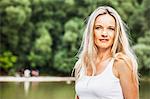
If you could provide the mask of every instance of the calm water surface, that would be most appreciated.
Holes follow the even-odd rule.
[[[74,99],[74,93],[75,95],[74,87],[74,83],[68,84],[64,83],[66,82],[53,83],[49,82],[50,83],[39,83],[35,82],[29,83],[29,82],[27,83],[0,83],[0,99]],[[141,82],[140,85],[140,99],[150,99],[150,82]]]

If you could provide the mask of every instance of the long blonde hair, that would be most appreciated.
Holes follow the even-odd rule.
[[[92,75],[95,75],[96,72],[95,59],[97,56],[98,51],[97,48],[94,43],[93,29],[95,20],[97,17],[97,16],[105,14],[109,14],[114,17],[114,18],[116,22],[116,31],[113,46],[112,44],[111,54],[112,52],[112,57],[115,57],[116,53],[122,52],[123,53],[128,57],[131,59],[131,64],[132,62],[133,67],[132,69],[134,74],[137,76],[136,80],[138,81],[137,64],[136,57],[129,44],[128,36],[127,35],[126,30],[126,26],[122,20],[119,14],[112,8],[108,6],[103,6],[99,7],[90,15],[84,31],[82,42],[78,53],[77,55],[78,57],[79,58],[74,67],[75,72],[75,76],[76,80],[78,79],[80,75],[80,71],[82,67],[85,69],[89,66],[91,66],[92,70],[93,70]]]

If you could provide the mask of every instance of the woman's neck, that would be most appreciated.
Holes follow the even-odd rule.
[[[99,61],[103,61],[111,57],[112,56],[111,51],[111,49],[109,48],[107,49],[99,49],[98,52],[98,56],[97,57]]]

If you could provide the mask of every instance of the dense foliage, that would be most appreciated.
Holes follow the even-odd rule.
[[[51,74],[59,74],[63,75],[70,74],[76,60],[75,56],[80,46],[81,41],[84,27],[86,20],[91,12],[97,7],[101,5],[108,5],[114,7],[118,11],[122,18],[129,27],[130,35],[133,41],[132,45],[139,59],[139,70],[145,70],[150,73],[150,28],[150,5],[149,7],[150,1],[148,0],[89,0],[0,0],[0,70],[1,74],[3,73],[8,74],[12,74],[26,68],[33,69],[37,69],[44,73]]]

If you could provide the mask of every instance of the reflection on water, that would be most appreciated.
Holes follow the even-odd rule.
[[[140,99],[150,99],[150,82],[148,82],[144,81],[146,82],[141,82],[140,85]]]
[[[29,81],[25,81],[24,84],[25,95],[27,95],[29,90],[30,84],[30,82]]]
[[[58,82],[60,83],[56,82],[55,83],[49,82],[50,83],[46,82],[42,83],[35,82],[32,82],[28,83],[0,83],[0,99],[74,99],[74,83],[68,84],[65,82]],[[28,86],[25,85],[30,85]],[[28,92],[27,90],[28,88]],[[27,89],[24,89],[25,88]]]
[[[74,83],[68,84],[64,82],[54,83],[50,82],[44,83],[32,82],[27,82],[23,83],[0,83],[0,99],[74,99],[74,93],[75,95],[74,88]],[[150,82],[141,82],[140,85],[140,99],[150,99]]]

